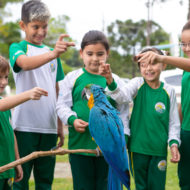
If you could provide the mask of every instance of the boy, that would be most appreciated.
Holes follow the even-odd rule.
[[[9,109],[10,109],[26,101],[31,99],[35,100],[39,99],[43,95],[47,96],[47,92],[40,88],[35,88],[33,89],[14,96],[1,99],[0,97],[0,143],[1,141],[0,148],[1,152],[0,161],[0,166],[2,166],[11,162],[15,160],[15,159],[19,159],[19,155],[17,145],[16,138],[14,134],[13,130],[9,121],[11,117],[11,113]],[[8,77],[10,66],[9,68],[9,64],[1,55],[0,57],[0,94],[2,94],[5,88],[8,83]],[[15,170],[11,169],[1,173],[0,174],[0,189],[3,190],[11,190],[12,188],[12,184],[14,176],[14,171]],[[15,168],[16,170],[15,182],[17,182],[21,180],[23,176],[23,174],[21,166],[20,165]]]
[[[142,77],[137,77],[133,79],[127,84],[122,86],[113,81],[112,77],[106,69],[106,65],[102,65],[100,71],[102,75],[106,76],[108,82],[109,80],[115,88],[109,92],[111,96],[118,104],[122,104],[131,101],[133,98],[134,104],[130,122],[130,135],[129,142],[127,145],[130,152],[130,156],[135,182],[136,190],[140,190],[144,189],[151,190],[164,190],[165,188],[167,162],[167,147],[170,146],[171,154],[171,162],[177,163],[180,159],[180,155],[178,149],[180,142],[180,124],[176,100],[175,92],[173,88],[159,80],[160,74],[166,65],[159,63],[148,64],[145,59],[144,63],[140,61],[139,66]],[[158,49],[149,47],[151,48],[144,49],[142,52],[152,51],[163,56],[163,52]]]
[[[51,51],[50,48],[42,44],[47,32],[48,22],[50,15],[49,11],[45,4],[38,0],[30,0],[23,4],[20,25],[21,29],[25,32],[25,40],[11,45],[10,50],[10,62],[14,73],[14,77],[16,85],[16,94],[36,86],[42,87],[47,90],[49,95],[47,99],[42,99],[37,102],[31,101],[17,107],[14,112],[13,119],[13,125],[17,138],[20,155],[22,157],[27,155],[34,151],[42,150],[43,151],[50,150],[51,148],[56,146],[57,138],[57,131],[60,138],[59,147],[63,145],[63,134],[62,125],[59,125],[57,130],[57,117],[55,109],[56,101],[56,92],[58,92],[58,82],[64,78],[64,74],[61,65],[60,59],[58,58],[60,54],[66,51],[69,46],[74,46],[74,42],[65,42],[61,40],[69,35],[61,34],[56,44],[54,50]],[[42,158],[39,158],[24,164],[23,167],[24,176],[22,181],[14,184],[14,189],[28,189],[28,180],[29,180],[32,168],[33,168],[36,189],[45,190],[51,189],[53,179],[55,163],[55,158],[51,157],[46,157]]]

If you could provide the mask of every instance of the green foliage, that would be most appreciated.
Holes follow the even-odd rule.
[[[1,20],[0,23],[0,49],[1,55],[2,55],[7,58],[9,57],[9,46],[14,42],[19,42],[21,39],[21,34],[19,26],[17,22],[16,23],[10,22],[8,22],[4,24],[3,25]]]
[[[66,64],[72,67],[82,67],[83,66],[83,62],[82,61],[79,57],[79,51],[74,48],[70,49],[72,50],[72,57],[69,57],[71,58],[66,60]]]
[[[68,65],[63,61],[62,62],[62,67],[65,75],[69,72],[71,72],[73,70],[72,67],[71,67]]]
[[[143,20],[137,21],[139,22],[133,22],[130,18],[129,20],[123,21],[117,20],[109,25],[107,28],[108,36],[108,38],[110,42],[111,49],[111,53],[109,61],[112,67],[112,71],[117,74],[121,76],[127,75],[127,73],[131,75],[131,78],[135,76],[139,73],[138,70],[137,64],[133,62],[133,58],[138,52],[142,47],[146,46],[147,32],[147,21]],[[151,24],[151,29],[152,29],[150,37],[150,41],[151,45],[156,45],[168,43],[169,39],[169,34],[168,34],[162,29],[160,25],[152,21]],[[114,65],[117,63],[117,66]]]
[[[24,0],[0,0],[0,8],[4,8],[5,7],[7,3],[13,3],[22,2]]]
[[[12,70],[10,68],[10,72],[8,78],[8,83],[11,88],[11,89],[15,89],[15,82],[13,76]]]

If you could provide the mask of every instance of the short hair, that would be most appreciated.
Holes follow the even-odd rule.
[[[190,30],[190,21],[189,21],[183,26],[182,31],[182,32],[186,30]]]
[[[27,1],[27,2],[23,4],[21,14],[21,20],[26,24],[27,24],[32,21],[48,21],[50,17],[50,13],[48,7],[42,2],[40,1],[42,0],[31,0]]]
[[[5,73],[5,72],[10,70],[10,67],[8,62],[4,57],[0,55],[0,73]]]
[[[109,51],[109,44],[108,40],[104,34],[103,32],[96,30],[92,30],[88,32],[87,32],[84,36],[81,43],[81,49],[83,50],[87,45],[100,43],[105,47],[106,51]]]
[[[151,47],[146,47],[141,50],[140,53],[144,53],[150,51],[154,52],[160,55],[166,55],[164,51],[159,49],[155,47],[153,47],[149,46]],[[138,61],[138,67],[140,67],[140,63]]]

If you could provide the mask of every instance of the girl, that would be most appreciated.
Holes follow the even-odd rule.
[[[190,21],[188,21],[184,26],[182,30],[181,37],[181,41],[180,45],[183,51],[186,55],[189,58],[182,58],[158,55],[151,52],[150,52],[143,54],[138,55],[139,62],[144,62],[144,59],[145,60],[150,63],[156,62],[160,62],[172,65],[179,68],[183,69],[184,71],[182,79],[181,105],[179,110],[181,122],[181,143],[180,150],[181,158],[178,166],[178,170],[179,182],[181,190],[186,190],[190,189],[190,183],[189,176],[190,164],[189,159],[190,161],[190,151],[189,147],[190,139],[190,124],[189,126],[190,120],[189,114],[190,102],[190,84],[189,86],[190,78],[190,59],[189,61],[190,55]]]
[[[60,93],[58,98],[57,107],[57,112],[59,117],[65,125],[69,125],[69,140],[68,145],[69,149],[96,149],[97,147],[90,134],[88,127],[89,113],[89,109],[87,104],[87,100],[83,100],[81,96],[84,87],[89,84],[96,84],[106,88],[106,79],[102,76],[99,75],[99,68],[101,63],[106,61],[108,57],[109,53],[109,46],[108,41],[105,36],[102,32],[93,30],[86,33],[82,40],[80,54],[84,64],[84,68],[79,69],[69,73],[67,75],[60,85]],[[98,157],[94,155],[83,153],[85,154],[70,154],[69,157],[73,179],[73,184],[74,190],[107,190],[107,183],[108,167],[103,157],[102,156]],[[118,108],[121,112],[121,113],[125,112],[125,117],[122,116],[125,127],[128,123],[126,115],[128,112],[128,104],[124,104]],[[115,80],[120,84],[125,84],[122,80],[121,81],[117,75],[113,75]],[[111,85],[109,88],[113,88]]]
[[[139,66],[142,77],[136,77],[124,86],[120,86],[120,84],[115,84],[116,88],[109,92],[111,97],[118,103],[121,104],[131,101],[133,98],[134,104],[130,122],[130,135],[129,142],[127,145],[130,152],[130,158],[134,175],[136,190],[164,190],[165,188],[167,160],[167,148],[169,143],[172,155],[171,161],[175,163],[179,161],[180,157],[178,150],[178,146],[180,143],[180,126],[179,117],[177,109],[176,99],[174,90],[169,85],[165,84],[159,80],[160,74],[165,67],[161,62],[149,64],[145,60],[139,63]],[[153,52],[157,55],[163,55],[162,51],[155,48],[147,48],[141,52]],[[113,80],[111,75],[106,78],[113,83],[118,83]],[[104,70],[102,64],[101,70],[104,75],[106,75],[106,67]]]

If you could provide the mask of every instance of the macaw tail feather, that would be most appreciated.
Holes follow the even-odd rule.
[[[108,190],[123,190],[123,186],[120,180],[114,171],[111,167],[109,167],[108,180]]]
[[[130,190],[130,174],[128,169],[124,171],[119,169],[113,165],[109,167],[112,167],[112,171],[113,169],[115,176],[116,174],[119,180],[120,178],[120,182],[125,185],[125,187],[129,190]]]

